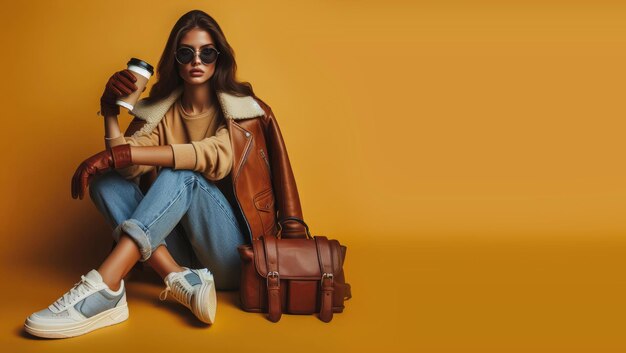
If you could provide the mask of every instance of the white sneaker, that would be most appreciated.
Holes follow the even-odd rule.
[[[186,270],[179,272],[173,272],[167,275],[164,280],[166,285],[166,289],[162,291],[159,297],[161,300],[165,300],[169,291],[181,303],[191,310],[197,318],[206,323],[210,324],[214,323],[216,311],[216,291],[213,276],[209,270],[205,268],[201,269],[191,269],[183,267]]]
[[[100,274],[94,269],[86,275],[81,276],[81,281],[75,284],[73,288],[48,307],[32,314],[27,318],[24,325],[27,332],[38,337],[53,338],[63,338],[81,335],[99,328],[119,323],[126,320],[129,316],[123,279],[120,289],[115,292],[110,290],[108,286],[103,282]]]

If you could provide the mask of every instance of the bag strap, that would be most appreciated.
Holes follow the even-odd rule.
[[[268,312],[268,317],[270,321],[275,322],[279,321],[282,314],[282,310],[280,296],[280,278],[278,270],[278,262],[277,239],[273,236],[261,236],[264,245],[267,269],[268,271],[266,280],[267,284]]]
[[[327,322],[331,321],[333,316],[332,301],[334,289],[332,259],[330,245],[328,239],[324,236],[315,236],[314,239],[315,239],[319,262],[322,276],[320,281],[321,291],[321,303],[319,316],[320,320]]]
[[[352,297],[351,292],[351,287],[349,283],[345,283],[345,289],[344,300],[348,300]]]

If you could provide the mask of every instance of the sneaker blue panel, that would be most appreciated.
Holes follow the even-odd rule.
[[[124,294],[124,290],[123,292],[116,296],[112,296],[111,294],[107,293],[105,289],[104,289],[92,294],[79,302],[75,306],[76,310],[80,312],[86,317],[88,318],[109,309],[115,307]]]
[[[190,286],[194,286],[201,283],[201,281],[197,273],[192,272],[188,274],[187,274],[184,276],[187,281],[192,285]]]
[[[121,290],[123,291],[119,294],[117,295],[112,294],[108,291],[105,289],[98,292],[103,295],[106,299],[114,301],[116,306],[117,304],[121,299],[123,295],[125,290]]]

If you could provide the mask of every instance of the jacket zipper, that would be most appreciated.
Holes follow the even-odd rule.
[[[267,159],[263,149],[260,150],[261,154],[261,155],[267,166],[267,169],[271,180],[271,168],[268,159]]]
[[[236,186],[236,180],[239,175],[238,173],[232,180],[233,192],[235,196],[236,201],[245,224],[247,228],[249,237],[251,242],[254,238],[254,236],[242,208],[237,194],[235,184]],[[251,142],[248,142],[247,147],[243,156],[241,166],[242,164],[242,167],[245,162],[249,152],[252,149]]]

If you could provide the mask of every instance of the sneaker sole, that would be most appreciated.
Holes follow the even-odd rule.
[[[197,317],[202,321],[209,324],[213,324],[215,320],[216,308],[216,302],[217,304],[215,288],[214,283],[205,285],[200,289],[196,298],[198,298],[195,303],[196,308],[193,311],[197,313]],[[204,300],[200,299],[204,298]]]
[[[61,329],[56,328],[45,329],[33,327],[28,325],[29,320],[24,324],[26,332],[37,337],[50,338],[67,338],[82,335],[97,329],[108,326],[120,323],[128,319],[129,313],[127,303],[119,306],[102,312],[72,326],[67,326]]]

